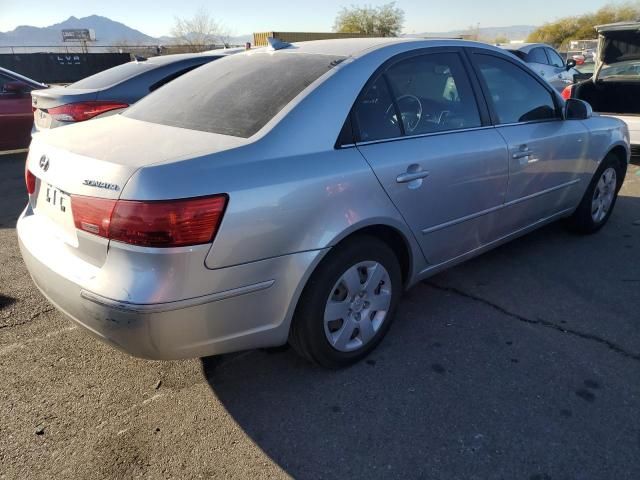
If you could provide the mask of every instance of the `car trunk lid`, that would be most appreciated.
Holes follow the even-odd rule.
[[[242,139],[154,124],[117,116],[77,124],[35,134],[27,160],[27,169],[37,177],[36,189],[29,199],[35,215],[42,224],[42,231],[58,241],[63,242],[78,255],[98,266],[106,259],[108,239],[78,230],[74,222],[73,201],[74,196],[90,197],[114,201],[119,199],[126,183],[138,169],[159,162],[168,162],[189,158],[198,154],[225,150],[246,142]]]
[[[598,45],[598,53],[595,78],[598,78],[599,72],[604,65],[611,65],[616,63],[634,60],[640,60],[640,22],[628,22],[622,23],[596,26],[599,38]]]
[[[50,109],[66,104],[90,101],[96,101],[98,94],[98,90],[77,89],[66,87],[56,87],[48,89],[36,90],[31,92],[35,126],[37,130],[49,129],[52,125],[53,121],[52,117],[49,112]]]

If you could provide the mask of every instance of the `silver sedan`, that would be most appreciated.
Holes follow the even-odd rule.
[[[498,48],[462,41],[399,39],[352,39],[283,44],[224,58],[193,71],[154,92],[121,115],[35,134],[24,174],[30,200],[17,225],[22,254],[36,285],[58,309],[90,332],[132,354],[150,359],[179,359],[289,343],[311,362],[334,368],[349,365],[369,353],[386,335],[403,291],[422,279],[559,218],[577,232],[593,233],[602,227],[610,217],[629,162],[629,137],[623,121],[592,115],[589,105],[578,100],[563,101],[553,88],[524,64]]]

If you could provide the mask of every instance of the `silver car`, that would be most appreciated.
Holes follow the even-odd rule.
[[[580,73],[576,68],[576,61],[572,58],[565,62],[559,53],[549,45],[536,43],[529,44],[515,44],[501,45],[501,47],[513,54],[528,64],[537,73],[543,77],[559,91],[574,83],[574,77]]]
[[[17,225],[21,252],[36,285],[58,309],[93,334],[134,355],[152,359],[179,359],[291,343],[300,354],[322,366],[337,368],[355,362],[373,349],[388,331],[403,291],[422,279],[562,217],[577,231],[591,234],[603,226],[611,214],[630,159],[627,127],[617,119],[593,116],[587,104],[577,99],[564,102],[554,89],[520,61],[498,48],[465,41],[367,38],[307,42],[229,56],[188,73],[137,103],[123,114],[36,134],[25,166],[29,202]]]

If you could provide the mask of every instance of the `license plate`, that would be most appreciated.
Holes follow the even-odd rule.
[[[64,215],[70,207],[70,200],[69,196],[60,190],[52,186],[45,184],[45,190],[44,199],[54,211],[58,211]]]
[[[39,109],[34,112],[35,125],[39,128],[46,129],[50,128],[52,119],[51,115]]]
[[[71,209],[71,199],[69,195],[61,190],[45,182],[42,181],[35,206],[35,211],[38,215],[42,215],[50,220],[59,236],[69,243],[75,243],[76,234],[75,231],[75,226]]]

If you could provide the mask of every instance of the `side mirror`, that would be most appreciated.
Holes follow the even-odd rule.
[[[19,95],[29,92],[29,86],[19,81],[12,81],[4,84],[3,88],[3,92],[5,93]]]
[[[566,63],[566,67],[567,71],[575,67],[576,67],[577,63],[575,59],[571,58],[572,59],[568,59]]]
[[[564,110],[564,116],[565,120],[585,120],[591,118],[593,113],[592,107],[588,103],[578,99],[572,98],[566,99]]]

